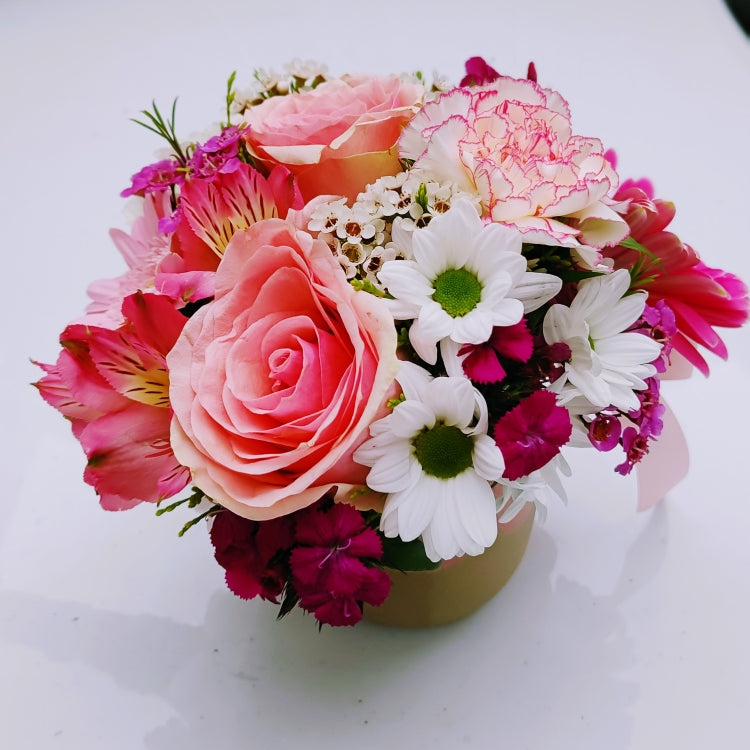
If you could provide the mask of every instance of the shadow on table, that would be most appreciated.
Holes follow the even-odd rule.
[[[502,739],[498,747],[545,749],[565,741],[579,749],[627,749],[638,686],[625,677],[633,664],[633,650],[619,606],[658,570],[666,527],[666,510],[658,507],[629,552],[618,584],[611,595],[595,596],[583,584],[552,574],[557,550],[544,528],[535,528],[527,556],[506,588],[477,614],[459,623],[427,631],[396,630],[364,623],[353,629],[318,629],[310,616],[294,615],[277,624],[271,606],[241,601],[222,591],[209,599],[204,625],[194,626],[150,615],[128,615],[17,592],[4,592],[15,616],[3,620],[4,637],[37,650],[54,662],[82,663],[108,675],[119,688],[164,699],[175,715],[161,726],[145,729],[144,746],[153,750],[252,747],[284,748],[361,745],[421,739],[419,743],[439,748]]]

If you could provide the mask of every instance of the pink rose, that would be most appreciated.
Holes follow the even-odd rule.
[[[368,436],[367,429],[383,405],[398,368],[395,323],[382,300],[365,292],[354,292],[326,244],[280,219],[268,219],[232,236],[216,275],[216,298],[190,318],[168,358],[170,373],[170,398],[174,413],[171,442],[180,461],[191,469],[194,483],[215,500],[239,515],[255,520],[273,518],[312,504],[334,485],[364,483],[367,468],[353,463],[351,453]]]
[[[599,248],[607,244],[615,244],[627,236],[628,227],[611,206],[608,194],[616,188],[618,180],[599,140],[573,135],[567,103],[557,92],[542,88],[532,81],[501,77],[482,88],[457,88],[426,104],[405,129],[399,141],[399,152],[402,158],[414,160],[414,169],[431,179],[455,183],[458,188],[480,196],[485,213],[494,221],[516,226],[523,233],[525,241],[576,247],[581,243]],[[594,252],[588,260],[596,263],[598,259]]]
[[[395,145],[404,126],[414,115],[421,104],[425,93],[421,85],[403,81],[398,77],[350,76],[326,82],[309,91],[271,98],[244,112],[249,127],[244,131],[247,144],[253,155],[270,164],[282,164],[297,176],[299,187],[306,201],[320,194],[337,194],[353,199],[368,184],[382,176],[396,174],[400,167]]]

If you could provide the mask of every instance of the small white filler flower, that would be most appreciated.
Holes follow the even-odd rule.
[[[504,469],[502,453],[487,433],[488,423],[487,405],[482,397],[466,377],[432,377],[416,364],[404,362],[397,379],[403,390],[404,400],[393,409],[392,413],[370,425],[371,438],[355,451],[354,460],[371,468],[366,481],[370,489],[388,494],[381,519],[381,529],[387,537],[410,541],[422,536],[427,556],[433,561],[464,555],[479,555],[495,541],[497,533],[496,502],[490,482],[500,479]]]

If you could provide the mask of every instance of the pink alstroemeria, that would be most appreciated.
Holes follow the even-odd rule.
[[[177,234],[183,258],[196,258],[200,268],[205,263],[216,267],[233,235],[264,219],[279,217],[284,218],[290,208],[298,209],[302,207],[302,200],[291,173],[284,167],[279,166],[272,170],[268,178],[247,165],[243,164],[231,172],[215,172],[210,179],[191,178],[185,182],[180,197],[180,208],[185,219],[178,229]],[[214,260],[208,260],[207,250],[215,255]]]
[[[505,471],[503,476],[510,480],[515,480],[545,466],[569,440],[572,430],[572,426],[568,410],[556,404],[556,395],[549,391],[541,390],[533,393],[499,419],[494,428],[494,438],[502,453],[505,460]]]
[[[519,323],[511,326],[494,327],[491,335],[488,341],[480,345],[465,344],[459,351],[459,356],[466,355],[462,363],[464,372],[472,381],[484,384],[501,382],[506,377],[506,371],[501,362],[503,358],[523,363],[528,362],[533,352],[533,338],[523,318]]]
[[[184,488],[190,478],[189,471],[178,463],[172,451],[169,438],[171,417],[165,354],[172,348],[186,320],[166,297],[137,293],[126,298],[123,304],[124,323],[116,329],[74,324],[65,329],[60,339],[63,349],[55,365],[40,365],[46,374],[36,385],[44,399],[71,421],[73,432],[80,442],[88,459],[83,479],[95,488],[105,509],[118,510],[130,508],[141,502],[155,502],[170,497]]]
[[[362,603],[378,606],[384,602],[390,590],[390,579],[385,572],[372,565],[382,557],[382,543],[377,533],[365,525],[362,514],[353,507],[343,504],[333,504],[328,507],[313,506],[297,514],[295,541],[290,560],[294,586],[300,598],[300,606],[315,615],[319,622],[334,625],[354,625],[362,618]]]
[[[750,305],[747,286],[733,274],[706,266],[692,248],[666,229],[676,212],[672,203],[653,198],[650,183],[643,181],[638,183],[626,182],[615,196],[615,200],[623,202],[627,207],[624,217],[630,227],[631,237],[646,248],[648,255],[636,249],[620,245],[605,250],[604,255],[612,259],[616,268],[636,269],[632,288],[647,290],[651,306],[662,299],[674,313],[677,331],[672,341],[674,348],[707,376],[710,367],[696,346],[702,346],[722,358],[727,358],[726,345],[713,327],[739,327],[747,321]]]

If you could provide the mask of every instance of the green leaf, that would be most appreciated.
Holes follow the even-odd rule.
[[[231,106],[235,99],[235,94],[233,87],[236,78],[237,72],[235,69],[230,75],[227,81],[226,94],[225,98],[226,104],[226,128],[230,127],[231,123]]]
[[[415,202],[422,208],[424,212],[428,212],[429,207],[428,204],[428,198],[426,185],[424,183],[420,183],[419,187],[413,197]]]
[[[285,586],[279,611],[277,615],[277,620],[282,618],[291,612],[298,603],[300,598],[290,581]]]
[[[384,292],[376,287],[372,282],[367,279],[359,279],[355,278],[350,281],[350,283],[356,291],[363,291],[382,298],[386,296]]]
[[[422,540],[418,538],[409,542],[405,542],[399,538],[392,538],[382,537],[383,550],[382,565],[404,572],[411,571],[422,571],[438,569],[440,562],[434,563],[427,557]]]
[[[175,98],[172,103],[171,116],[169,120],[165,120],[154,101],[152,101],[152,111],[146,110],[142,110],[142,114],[148,119],[149,123],[135,119],[131,120],[141,126],[155,133],[166,140],[172,149],[175,157],[182,166],[186,166],[187,158],[176,135],[175,126],[175,119],[177,98]]]

